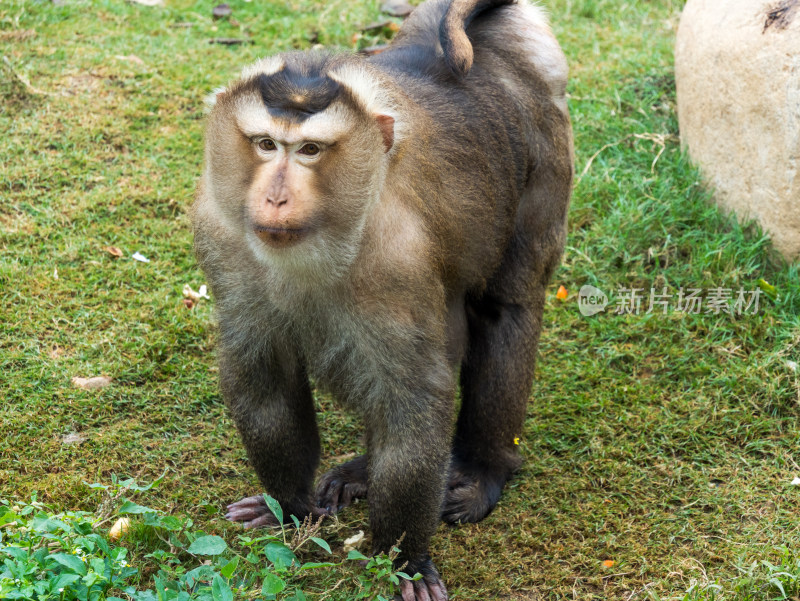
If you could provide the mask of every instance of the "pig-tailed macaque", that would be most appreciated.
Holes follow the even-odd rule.
[[[571,128],[565,98],[567,64],[542,11],[519,0],[430,0],[416,8],[387,50],[370,58],[332,53],[287,53],[246,66],[238,80],[214,95],[206,132],[205,167],[193,211],[196,251],[217,303],[221,390],[263,488],[281,503],[286,515],[330,515],[360,497],[367,498],[374,552],[388,551],[404,534],[398,564],[424,578],[400,586],[404,601],[447,600],[447,592],[427,550],[438,523],[478,522],[492,511],[507,480],[520,465],[518,447],[530,392],[547,284],[562,255],[573,169]],[[320,449],[310,379],[360,416],[365,428],[366,454],[331,470],[313,487]],[[275,524],[261,496],[254,496],[229,505],[227,517],[250,527]],[[461,405],[454,420],[456,387],[460,385]]]

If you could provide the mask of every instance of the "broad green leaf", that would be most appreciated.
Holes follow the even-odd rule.
[[[58,591],[58,589],[63,588],[67,588],[72,584],[80,579],[80,576],[73,574],[61,574],[55,579],[50,581],[50,585],[49,588],[51,593]]]
[[[237,556],[232,560],[226,563],[220,570],[220,574],[224,577],[228,579],[232,576],[238,564],[239,557]]]
[[[104,559],[99,557],[95,557],[90,560],[90,565],[93,570],[98,573],[102,575],[105,571],[105,567],[106,563]]]
[[[153,512],[144,513],[143,520],[144,524],[150,526],[163,528],[170,531],[180,531],[184,526],[184,522],[180,519],[173,516],[163,516]]]
[[[212,584],[212,593],[214,601],[233,601],[233,594],[228,584],[222,576],[218,575],[214,577]]]
[[[214,535],[206,535],[198,538],[192,543],[188,549],[188,552],[195,555],[218,555],[224,552],[227,548],[227,543],[221,537]]]
[[[87,538],[91,540],[100,550],[108,556],[112,558],[112,552],[106,540],[101,536],[97,534],[90,534]],[[119,548],[124,549],[124,546]]]
[[[197,583],[202,581],[206,582],[212,580],[215,575],[214,570],[209,566],[200,566],[186,573],[184,578],[188,585],[193,586]]]
[[[87,571],[85,563],[78,557],[74,555],[63,553],[49,555],[52,559],[76,573],[82,576],[86,575]]]
[[[5,553],[15,558],[15,559],[22,560],[28,557],[28,551],[22,548],[14,546],[5,546],[0,549],[0,553]]]
[[[276,542],[269,542],[265,549],[265,555],[275,566],[279,570],[290,567],[296,559],[294,554],[287,546],[282,543]]]
[[[278,501],[272,497],[265,493],[263,497],[268,507],[280,524],[283,524],[283,512],[281,507]]]
[[[299,568],[302,570],[319,568],[324,567],[332,567],[337,564],[330,562],[306,562]]]
[[[757,283],[759,287],[771,300],[775,301],[778,295],[778,291],[776,287],[770,284],[764,279],[758,279]]]
[[[118,513],[123,514],[132,514],[157,513],[153,509],[133,503],[132,501],[126,500],[120,508]]]
[[[264,578],[262,588],[262,595],[274,595],[285,589],[286,583],[279,577],[269,572],[264,573]]]
[[[353,548],[348,554],[347,559],[350,560],[367,560],[368,558],[363,554],[357,550]]]
[[[37,532],[53,532],[60,530],[68,534],[72,529],[71,527],[62,521],[56,519],[43,516],[35,516],[32,521],[32,529]]]
[[[331,549],[328,543],[324,540],[320,538],[316,537],[311,537],[311,540],[323,549],[327,551],[328,555],[332,553]]]

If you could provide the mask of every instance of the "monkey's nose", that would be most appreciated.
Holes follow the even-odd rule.
[[[267,195],[266,200],[268,204],[276,207],[280,207],[288,203],[288,197],[284,196],[279,196]]]

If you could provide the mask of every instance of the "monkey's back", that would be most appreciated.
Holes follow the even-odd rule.
[[[444,0],[424,3],[414,11],[387,50],[369,60],[389,76],[422,114],[430,115],[430,119],[417,119],[411,132],[413,151],[439,168],[430,170],[433,179],[412,173],[402,174],[417,191],[428,223],[434,224],[434,236],[447,240],[451,255],[443,260],[457,271],[456,280],[481,283],[498,265],[513,233],[519,203],[539,169],[555,159],[557,172],[571,171],[572,139],[564,139],[563,131],[569,131],[565,97],[567,63],[541,10],[523,3],[499,7],[479,15],[466,28],[475,58],[467,75],[456,75],[443,59],[439,27],[450,3]],[[565,211],[569,193],[552,199],[553,210]],[[482,232],[481,240],[463,238],[464,231]],[[471,227],[450,227],[467,219],[474,222]],[[543,169],[544,177],[548,177],[549,169]]]

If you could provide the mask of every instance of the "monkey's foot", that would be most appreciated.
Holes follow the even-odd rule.
[[[422,566],[409,575],[412,575],[417,572],[421,573],[423,577],[415,582],[400,578],[400,595],[395,597],[395,601],[448,601],[448,593],[432,561],[428,558]],[[411,570],[403,570],[407,573]]]
[[[262,495],[254,495],[228,505],[225,518],[234,522],[242,522],[245,528],[272,527],[281,525],[268,507]],[[315,519],[329,514],[318,507],[297,507],[284,507],[284,514],[287,520],[291,514],[301,518],[311,514]]]
[[[318,507],[331,514],[336,513],[352,503],[356,499],[367,497],[367,457],[363,455],[336,467],[326,473],[321,477],[317,487],[316,500]]]
[[[453,524],[473,522],[478,522],[484,518],[491,512],[498,502],[508,477],[505,472],[472,466],[461,462],[454,459],[451,465],[447,490],[442,507],[441,518],[445,522]]]

